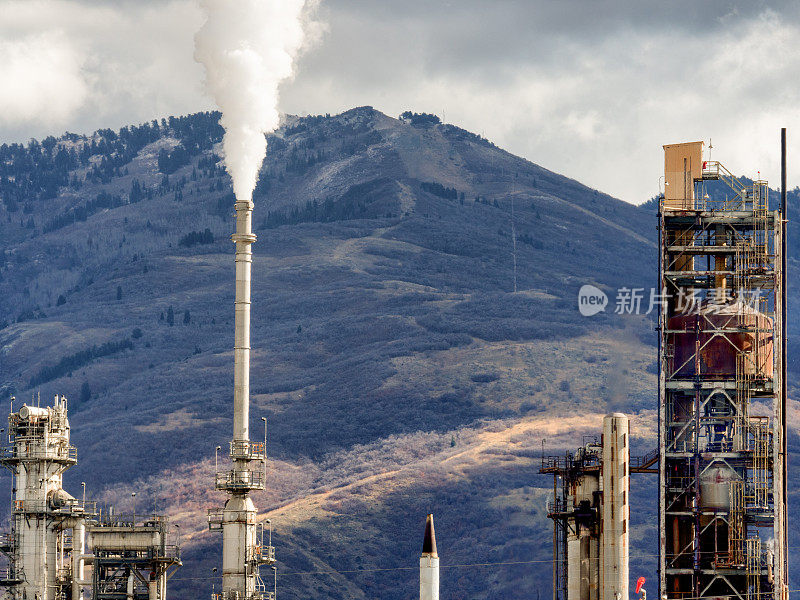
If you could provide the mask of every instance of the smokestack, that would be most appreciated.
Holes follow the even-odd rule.
[[[420,600],[439,600],[439,559],[437,551],[433,518],[432,514],[427,515],[422,553],[420,559]]]
[[[249,376],[250,354],[250,310],[252,253],[251,246],[256,240],[256,236],[252,233],[252,215],[253,203],[248,199],[237,199],[235,204],[236,216],[236,232],[230,237],[236,245],[235,258],[235,269],[236,273],[235,292],[234,388],[234,420],[233,437],[234,441],[249,442]]]
[[[250,469],[250,462],[255,460],[263,463],[265,456],[263,444],[250,442],[249,435],[250,316],[252,245],[257,239],[252,232],[252,214],[253,204],[250,199],[239,199],[235,202],[236,218],[236,232],[230,237],[235,244],[235,321],[234,344],[234,403],[233,436],[230,446],[230,454],[234,467],[227,473],[217,474],[217,488],[227,491],[230,496],[223,509],[221,527],[223,534],[223,574],[222,589],[224,598],[250,598],[258,589],[258,565],[269,561],[259,559],[254,550],[259,544],[256,538],[256,523],[257,511],[249,495],[250,491],[264,488],[263,471]]]

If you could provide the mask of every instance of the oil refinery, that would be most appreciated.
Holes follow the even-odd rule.
[[[658,339],[657,446],[641,456],[631,455],[631,425],[627,415],[616,411],[604,417],[600,437],[589,439],[576,450],[548,457],[543,450],[539,473],[552,476],[552,493],[546,508],[553,527],[552,600],[626,600],[631,597],[631,503],[636,477],[658,476],[658,597],[663,600],[787,600],[786,321],[786,149],[783,129],[781,201],[770,203],[768,182],[742,180],[709,156],[703,141],[664,145],[665,168],[658,212]],[[0,539],[0,550],[8,560],[0,582],[8,598],[19,600],[167,600],[167,582],[182,564],[179,537],[166,516],[157,514],[121,514],[87,500],[85,487],[75,496],[63,488],[63,474],[78,461],[77,449],[71,445],[67,398],[57,395],[51,406],[12,403],[0,463],[10,471],[13,491],[10,531]],[[250,439],[250,328],[253,198],[235,199],[235,283],[233,429],[229,448],[230,468],[215,472],[214,489],[228,494],[224,506],[207,509],[207,528],[222,532],[221,591],[212,593],[212,600],[277,600],[277,570],[271,520],[260,518],[250,492],[266,489],[266,420],[263,440]],[[419,600],[440,599],[440,569],[433,514],[427,515],[419,564]],[[708,194],[712,182],[728,192]]]

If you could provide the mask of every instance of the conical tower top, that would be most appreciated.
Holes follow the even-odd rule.
[[[422,554],[424,556],[438,557],[437,550],[433,518],[433,514],[429,514],[427,515]]]

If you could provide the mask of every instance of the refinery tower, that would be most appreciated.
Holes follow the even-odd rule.
[[[659,209],[659,271],[662,305],[659,325],[659,596],[670,600],[714,598],[786,600],[785,389],[784,200],[778,211],[770,202],[768,185],[765,180],[745,181],[733,176],[721,163],[704,156],[703,142],[665,145],[665,190]],[[784,131],[784,178],[782,190],[785,199],[785,135]]]

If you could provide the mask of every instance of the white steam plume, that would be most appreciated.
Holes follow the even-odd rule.
[[[250,199],[266,152],[265,134],[276,129],[279,124],[278,99],[280,82],[292,76],[294,59],[304,42],[303,17],[306,0],[200,0],[208,19],[195,36],[195,60],[203,64],[206,72],[206,87],[222,112],[221,123],[225,129],[224,142],[224,161],[233,181],[234,192],[237,199]]]

